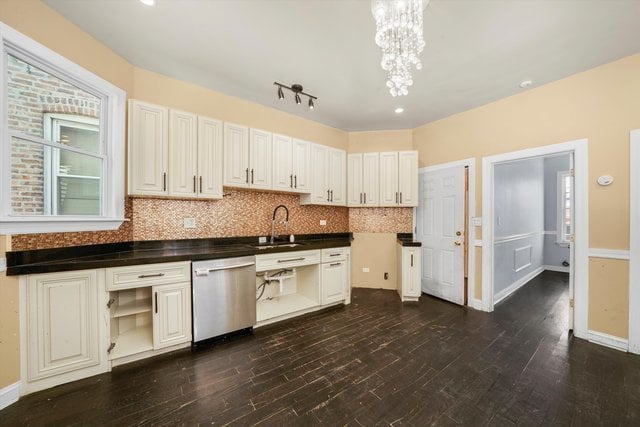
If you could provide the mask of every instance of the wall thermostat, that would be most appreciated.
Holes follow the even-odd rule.
[[[597,183],[602,186],[607,186],[613,183],[614,179],[612,176],[608,175],[603,175],[597,178]]]

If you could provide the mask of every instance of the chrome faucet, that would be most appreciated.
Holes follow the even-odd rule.
[[[282,205],[279,205],[274,209],[272,221],[272,227],[270,241],[271,245],[275,242],[275,238],[278,237],[275,233],[276,217],[277,212],[279,208],[284,208],[286,212],[286,217],[284,222],[283,222],[286,229],[288,227],[289,217],[289,212],[288,208],[284,205],[280,204]]]

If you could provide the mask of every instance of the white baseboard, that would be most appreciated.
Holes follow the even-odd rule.
[[[627,352],[629,348],[629,344],[627,339],[625,339],[604,333],[590,330],[588,332],[588,338],[589,342],[598,344],[618,350],[622,351]]]
[[[516,291],[521,287],[540,274],[544,271],[545,267],[541,266],[515,282],[494,296],[494,306]]]
[[[20,382],[15,383],[0,389],[0,410],[1,410],[14,403],[18,401],[20,395],[19,390]]]
[[[468,306],[474,308],[474,309],[482,311],[482,301],[481,299],[471,298],[469,301]]]
[[[545,265],[544,268],[544,270],[552,271],[556,272],[560,272],[569,273],[570,271],[570,267],[559,266],[555,266]]]

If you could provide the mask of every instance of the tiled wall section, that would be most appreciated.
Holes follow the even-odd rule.
[[[110,231],[86,232],[55,233],[14,235],[11,240],[12,250],[26,250],[73,246],[102,243],[114,243],[132,240],[132,221],[125,221],[118,230]],[[127,199],[125,205],[125,218],[131,219],[132,215],[132,203],[131,199]]]
[[[274,208],[283,203],[289,210],[289,225],[286,230],[282,223],[285,217],[284,209],[279,210],[277,216],[278,222],[276,230],[278,234],[297,234],[347,232],[349,227],[348,220],[348,209],[343,207],[300,206],[298,195],[294,195],[236,190],[226,190],[223,200],[211,201],[167,200],[155,199],[133,199],[133,240],[142,240],[198,238],[235,236],[270,235],[271,225]],[[192,216],[196,221],[196,229],[184,229],[183,219]],[[322,219],[327,221],[326,227],[319,224]]]
[[[356,233],[362,233],[366,232],[375,233],[412,233],[412,214],[413,208],[353,208],[349,210],[349,231]]]
[[[36,249],[137,240],[154,240],[256,235],[269,235],[271,228],[271,220],[274,208],[281,203],[287,206],[290,212],[289,228],[285,230],[282,224],[278,224],[277,233],[284,234],[329,233],[350,231],[355,233],[364,232],[392,233],[401,232],[411,232],[412,222],[412,208],[353,208],[318,206],[301,206],[297,195],[234,190],[227,190],[222,200],[210,201],[128,198],[126,202],[126,217],[131,219],[115,231],[18,235],[12,236],[12,250]],[[196,229],[184,229],[183,222],[188,216],[196,219]],[[278,218],[281,222],[284,218],[284,211],[278,211]],[[322,219],[327,221],[326,227],[319,224]]]

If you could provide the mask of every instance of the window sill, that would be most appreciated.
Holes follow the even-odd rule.
[[[118,229],[125,220],[124,218],[102,218],[92,219],[73,217],[68,218],[35,218],[23,219],[25,218],[0,219],[0,234],[28,234],[43,233],[66,232],[101,231]]]

